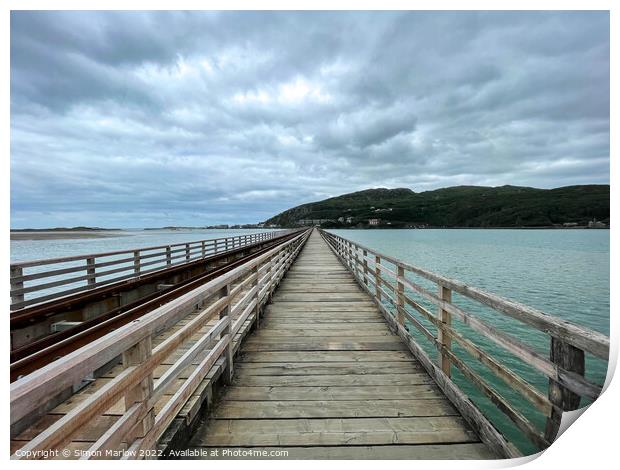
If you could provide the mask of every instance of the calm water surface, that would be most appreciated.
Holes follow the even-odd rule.
[[[332,230],[336,234],[417,266],[536,308],[544,312],[609,335],[610,299],[610,254],[608,230]],[[549,342],[548,337],[517,321],[455,294],[454,303],[526,343],[548,358]],[[456,328],[546,394],[548,381],[542,374],[463,325],[456,323]],[[454,379],[503,432],[524,452],[531,452],[535,450],[528,442],[501,413],[457,372]],[[543,430],[545,419],[533,407],[476,361],[470,360],[466,363],[481,374],[516,407]],[[608,368],[605,362],[586,355],[586,376],[602,385]],[[416,338],[433,359],[438,354],[423,335],[415,334]],[[426,287],[436,289],[434,285],[417,278],[411,278]],[[432,312],[437,309],[412,295]],[[456,346],[459,357],[467,357],[467,353]],[[435,328],[429,322],[421,322],[434,332]],[[410,330],[415,333],[415,327],[411,325]]]
[[[196,229],[189,229],[185,230],[128,230],[120,232],[111,232],[112,236],[107,236],[99,238],[70,239],[58,240],[11,240],[11,262],[34,260],[113,251],[195,241],[236,236],[267,231],[266,229],[237,229],[233,230],[217,229],[204,230]]]

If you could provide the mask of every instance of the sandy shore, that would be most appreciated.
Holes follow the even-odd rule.
[[[72,239],[103,238],[110,237],[126,236],[125,234],[119,231],[38,231],[34,232],[10,232],[10,240],[49,240]]]

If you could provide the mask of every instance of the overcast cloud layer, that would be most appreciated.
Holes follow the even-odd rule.
[[[580,12],[497,13],[253,13],[13,12],[11,18],[11,174],[12,228],[87,225],[129,227],[257,222],[291,206],[369,187],[407,187],[420,191],[455,185],[522,185],[548,188],[573,184],[609,183],[609,14]]]

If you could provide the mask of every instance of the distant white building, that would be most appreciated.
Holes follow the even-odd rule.
[[[378,226],[380,223],[380,219],[373,218],[368,220],[369,225],[374,226]]]
[[[297,224],[303,226],[310,226],[319,225],[323,223],[330,222],[334,222],[334,219],[299,219],[298,221],[297,219]]]
[[[608,227],[602,222],[598,221],[595,219],[592,220],[588,222],[588,227],[591,228],[604,228]]]

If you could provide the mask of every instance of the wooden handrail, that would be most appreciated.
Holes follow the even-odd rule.
[[[169,267],[173,265],[177,266],[235,249],[279,237],[291,232],[290,230],[261,232],[233,237],[221,238],[106,252],[12,263],[10,267],[10,282],[11,310],[16,310],[34,304],[152,273]],[[79,265],[65,266],[45,271],[37,270],[42,266],[81,262]],[[63,289],[57,289],[70,284],[74,286]],[[123,256],[117,260],[109,258]],[[79,275],[70,276],[73,272]],[[113,269],[100,269],[109,267]]]
[[[410,346],[419,359],[433,369],[428,371],[436,378],[441,375],[439,382],[457,387],[450,379],[452,365],[516,425],[518,429],[537,447],[542,449],[550,445],[557,433],[562,412],[578,408],[581,396],[595,400],[602,391],[602,386],[591,382],[584,377],[585,369],[584,352],[606,360],[609,355],[609,338],[603,334],[550,315],[530,307],[423,269],[331,233],[321,230],[321,234],[336,254],[352,272],[358,282],[373,298],[384,314]],[[529,345],[455,305],[451,299],[455,293],[517,320],[550,337],[550,358],[543,357]],[[532,384],[498,360],[487,350],[461,334],[461,325],[475,331],[529,365],[549,379],[549,389],[547,397]],[[546,419],[546,428],[541,430],[515,408],[494,387],[463,360],[460,349],[466,352],[468,356],[483,365],[497,378],[531,403]],[[416,328],[438,352],[437,366],[428,356],[408,330],[405,321]],[[407,272],[436,284],[437,295],[406,276]],[[411,296],[415,295],[437,308],[437,314],[433,314]],[[416,314],[435,327],[436,334],[432,332],[416,318]],[[459,350],[452,349],[452,341],[460,346]],[[453,320],[459,320],[459,329],[453,324]],[[390,269],[385,262],[394,266],[395,270]]]
[[[67,443],[80,427],[124,397],[126,410],[119,420],[91,447],[92,451],[118,447],[123,440],[138,449],[151,449],[185,403],[211,369],[217,364],[233,374],[232,339],[252,314],[262,307],[308,238],[311,231],[307,230],[259,256],[80,349],[18,380],[11,385],[11,425],[39,409],[59,393],[119,356],[123,356],[124,370],[57,421],[45,429],[18,451],[11,458],[36,458],[36,451],[57,448]],[[157,415],[153,414],[153,406],[163,395],[165,390],[198,355],[201,351],[219,337],[219,341],[176,393],[170,398]],[[185,341],[216,315],[221,316],[219,320],[154,383],[152,372]],[[198,309],[200,313],[153,349],[150,345],[151,338],[165,327],[172,325]],[[273,265],[261,279],[261,268]],[[239,301],[232,302],[248,288]]]

